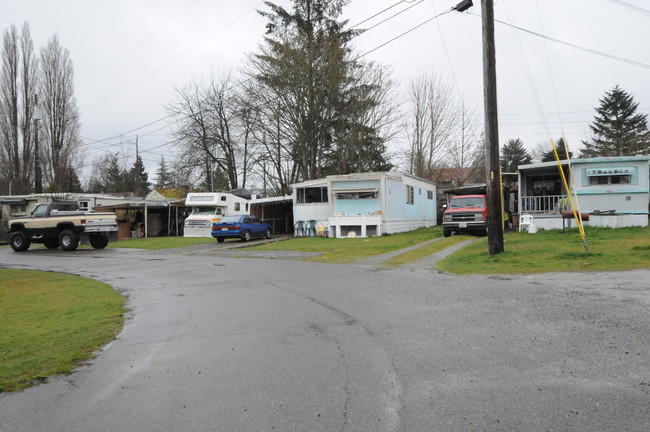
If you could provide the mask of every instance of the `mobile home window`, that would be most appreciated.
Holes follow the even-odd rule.
[[[241,203],[237,202],[235,204],[235,211],[240,211],[240,204]]]
[[[327,187],[309,187],[307,188],[301,188],[297,189],[297,202],[301,204],[310,203],[324,203],[328,202]]]
[[[624,184],[631,184],[631,175],[611,175],[609,176],[593,176],[589,177],[589,185],[603,185]]]
[[[406,185],[406,191],[407,199],[406,203],[410,205],[414,204],[414,187]]]
[[[353,199],[377,199],[377,192],[371,191],[366,191],[364,192],[340,192],[336,193],[336,198],[340,200]]]
[[[433,191],[427,191],[427,199],[429,200],[433,200]]]

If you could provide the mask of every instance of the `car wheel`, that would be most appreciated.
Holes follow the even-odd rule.
[[[446,237],[450,237],[452,232],[449,230],[444,230],[443,228],[443,236]]]
[[[44,244],[46,248],[51,249],[55,249],[59,247],[58,239],[56,238],[47,238],[43,240],[43,244]]]
[[[251,235],[249,231],[245,231],[243,236],[242,237],[242,241],[246,242],[250,241],[251,237]]]
[[[225,240],[225,238],[219,237],[216,238],[216,239],[218,243],[223,243]]]
[[[62,250],[67,251],[73,251],[77,249],[79,241],[78,236],[73,230],[63,230],[59,235],[59,243]]]
[[[25,251],[29,248],[30,244],[30,240],[25,232],[22,231],[18,231],[11,234],[10,240],[10,244],[12,249],[17,252],[21,252]]]
[[[265,238],[267,239],[271,239],[271,236],[272,234],[270,229],[267,229],[265,234]]]
[[[93,248],[97,249],[101,249],[105,248],[108,245],[109,241],[109,237],[106,235],[98,234],[90,237],[90,243]]]

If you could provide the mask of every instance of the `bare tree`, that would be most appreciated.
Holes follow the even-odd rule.
[[[475,124],[472,120],[476,117],[476,113],[472,110],[466,108],[463,102],[460,106],[460,116],[458,124],[454,134],[447,142],[445,146],[448,154],[447,159],[448,166],[452,168],[452,183],[456,186],[463,186],[471,179],[479,177],[479,174],[485,172],[485,161],[483,145],[484,141],[482,129]]]
[[[177,89],[178,100],[167,107],[167,111],[176,115],[177,127],[174,133],[180,148],[177,160],[177,165],[199,172],[204,179],[204,184],[209,188],[213,188],[215,171],[222,173],[227,177],[229,188],[245,187],[248,170],[254,148],[253,135],[248,124],[250,120],[250,111],[242,108],[231,74],[219,78],[211,77],[207,83],[191,82],[181,89]]]
[[[413,174],[423,178],[431,178],[435,171],[446,164],[448,157],[448,147],[450,139],[457,133],[459,120],[463,111],[453,97],[453,88],[436,75],[420,75],[412,80],[408,89],[408,111],[406,115],[405,128],[408,139],[408,147],[406,151],[406,158],[409,170]]]
[[[81,141],[79,135],[79,115],[74,94],[74,73],[73,66],[68,50],[62,47],[56,34],[41,51],[41,97],[39,101],[43,111],[45,138],[43,153],[44,158],[44,178],[49,184],[48,189],[52,192],[60,192],[68,188],[70,184],[70,180],[76,176],[74,166],[82,162],[80,148]]]
[[[28,23],[24,23],[20,37],[14,24],[4,32],[2,52],[2,69],[0,77],[0,165],[2,169],[0,175],[1,180],[6,183],[11,182],[13,191],[19,193],[26,193],[30,191],[34,172],[33,160],[34,140],[33,133],[34,127],[33,118],[35,101],[37,61],[33,51],[33,44]]]

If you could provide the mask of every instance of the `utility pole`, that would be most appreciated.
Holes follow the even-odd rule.
[[[481,0],[483,47],[483,69],[484,93],[486,179],[488,215],[487,225],[488,229],[488,251],[490,255],[504,253],[504,242],[503,235],[501,193],[498,129],[496,65],[494,34],[494,17],[493,0]]]
[[[34,149],[34,193],[43,193],[42,180],[42,173],[40,163],[39,135],[39,130],[40,110],[38,103],[38,96],[36,93],[34,96],[34,109],[33,113],[34,119],[35,136]]]

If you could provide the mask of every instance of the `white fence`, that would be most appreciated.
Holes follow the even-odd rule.
[[[546,196],[524,196],[520,197],[520,214],[529,213],[542,213],[555,212],[557,211],[560,200],[568,197],[565,195],[548,195]]]

